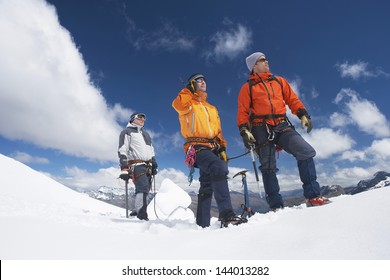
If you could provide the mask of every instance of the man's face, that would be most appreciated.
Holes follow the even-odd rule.
[[[195,80],[196,84],[196,90],[204,92],[206,92],[206,82],[204,78],[199,78]]]
[[[268,60],[264,57],[266,56],[260,56],[255,65],[253,69],[253,72],[256,73],[262,73],[267,72],[269,71],[269,67]]]
[[[145,121],[145,117],[142,115],[138,115],[134,118],[133,123],[137,125],[144,126]]]

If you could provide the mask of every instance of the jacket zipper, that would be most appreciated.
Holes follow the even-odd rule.
[[[203,104],[202,102],[199,102],[200,104],[204,109],[206,115],[207,123],[209,130],[209,138],[212,138],[212,132],[210,124],[210,117],[207,109]]]
[[[270,105],[271,111],[271,115],[274,115],[274,107],[272,102],[271,95],[265,83],[263,83],[263,84],[268,95],[268,97]],[[271,83],[270,83],[273,94],[274,94],[274,91]]]
[[[195,117],[195,112],[192,112],[192,120],[191,127],[190,130],[192,135],[194,132],[194,127],[195,121],[194,123]]]

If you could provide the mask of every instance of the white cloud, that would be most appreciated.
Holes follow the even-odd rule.
[[[155,31],[151,32],[146,32],[141,29],[132,30],[132,34],[131,38],[136,37],[130,41],[136,49],[140,49],[144,48],[153,50],[164,49],[162,50],[173,51],[180,50],[185,51],[190,50],[194,48],[194,39],[190,38],[184,34],[176,27],[170,23],[166,22],[161,28]]]
[[[45,164],[49,164],[51,162],[46,158],[35,156],[33,156],[29,154],[24,152],[17,151],[13,153],[10,156],[16,160],[26,164],[31,163]]]
[[[352,150],[348,150],[348,151],[343,152],[340,158],[342,160],[346,160],[352,162],[361,161],[365,161],[366,159],[366,153],[363,151]]]
[[[354,64],[350,64],[347,62],[345,62],[341,64],[337,64],[336,66],[341,74],[342,77],[350,77],[356,80],[360,78],[361,77],[368,77],[373,76],[373,74],[367,70],[368,63],[359,61],[359,62]]]
[[[327,128],[318,128],[320,129],[315,129],[309,134],[301,134],[316,150],[317,153],[316,158],[321,159],[325,159],[345,151],[350,149],[355,143],[355,142],[350,136],[343,134],[339,131],[335,131],[331,129]]]
[[[343,187],[356,186],[359,181],[365,179],[372,177],[372,171],[365,168],[359,167],[353,167],[349,168],[337,169],[334,173],[330,174],[330,178],[331,178],[336,182]]]
[[[329,123],[329,125],[333,128],[344,127],[347,125],[352,123],[352,120],[346,115],[341,113],[335,112],[330,116]]]
[[[299,77],[298,77],[293,80],[289,81],[289,83],[294,92],[296,93],[299,98],[300,95],[300,89],[299,89],[301,85],[302,81]]]
[[[0,2],[0,32],[2,36],[0,47],[0,134],[8,139],[27,141],[41,147],[56,149],[70,155],[102,161],[112,160],[116,162],[116,154],[111,152],[117,148],[117,139],[121,128],[115,120],[128,116],[129,110],[123,108],[119,105],[109,106],[99,90],[92,84],[88,71],[81,54],[73,41],[70,33],[59,24],[58,18],[54,7],[41,0],[16,1],[4,0]]]
[[[384,114],[380,112],[378,108],[375,103],[366,99],[360,97],[358,93],[350,89],[342,89],[337,95],[335,99],[335,104],[341,104],[345,107],[345,111],[350,120],[358,126],[358,128],[366,133],[375,137],[385,137],[390,136],[390,126]]]
[[[355,80],[356,80],[363,77],[376,77],[381,75],[386,77],[390,76],[389,74],[379,69],[377,69],[374,71],[368,69],[368,64],[367,62],[359,61],[357,63],[351,64],[347,61],[345,62],[340,64],[336,64],[336,68],[337,68],[341,75],[341,77],[350,77]]]
[[[314,99],[318,98],[320,94],[316,88],[312,88],[311,95],[312,98]]]
[[[379,159],[386,160],[388,163],[390,159],[390,138],[386,138],[386,139],[377,140],[373,141],[373,142],[370,148],[367,149],[367,153],[372,155],[374,158]]]
[[[163,22],[159,26],[160,28],[154,31],[147,31],[137,26],[135,22],[132,18],[127,11],[128,10],[127,3],[124,1],[119,4],[121,7],[119,8],[121,15],[125,21],[127,25],[127,38],[130,43],[138,50],[143,49],[155,50],[160,49],[170,51],[175,51],[179,50],[183,51],[190,50],[194,48],[194,39],[193,39],[186,35],[170,22]]]
[[[183,145],[185,141],[183,137],[181,136],[180,132],[177,132],[173,134],[167,134],[160,132],[156,132],[146,128],[152,139],[153,146],[158,159],[160,155],[165,155],[173,152],[178,153],[183,153],[183,157],[184,159],[183,146]]]
[[[59,182],[71,188],[76,189],[96,189],[101,186],[118,187],[124,187],[124,183],[118,178],[120,173],[119,168],[112,167],[99,169],[98,171],[94,172],[90,172],[86,170],[74,166],[74,167],[65,167],[66,177],[55,177],[50,175],[54,179]],[[120,184],[123,183],[123,185]]]
[[[210,40],[214,45],[213,49],[204,55],[208,58],[214,58],[218,61],[224,58],[232,59],[236,57],[244,51],[249,47],[252,41],[252,33],[249,29],[239,23],[237,26],[233,27],[229,30],[219,31],[212,36]]]

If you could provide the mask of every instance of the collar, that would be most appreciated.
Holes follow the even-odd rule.
[[[266,80],[272,76],[271,72],[267,71],[268,72],[250,74],[249,79],[254,81],[255,83],[260,81],[260,77],[262,80]]]
[[[207,97],[207,93],[206,92],[196,91],[195,92],[193,95],[194,99],[196,99],[198,101],[203,102],[201,101],[206,101]]]
[[[139,131],[141,131],[143,128],[143,126],[132,123],[129,122],[127,126],[127,127],[131,128],[135,128]]]

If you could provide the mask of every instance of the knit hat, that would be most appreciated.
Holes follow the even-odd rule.
[[[257,61],[261,56],[266,56],[262,53],[260,52],[256,52],[252,54],[246,58],[246,63],[249,70],[250,71],[252,71]]]
[[[196,74],[192,74],[188,79],[188,84],[190,84],[190,81],[195,80],[200,78],[204,78],[202,79],[206,80],[204,76],[203,75],[199,73],[194,73]]]
[[[136,119],[134,118],[143,117],[146,121],[146,115],[143,113],[139,113],[139,112],[137,113],[133,113],[130,117],[130,118],[129,122],[131,123]]]

